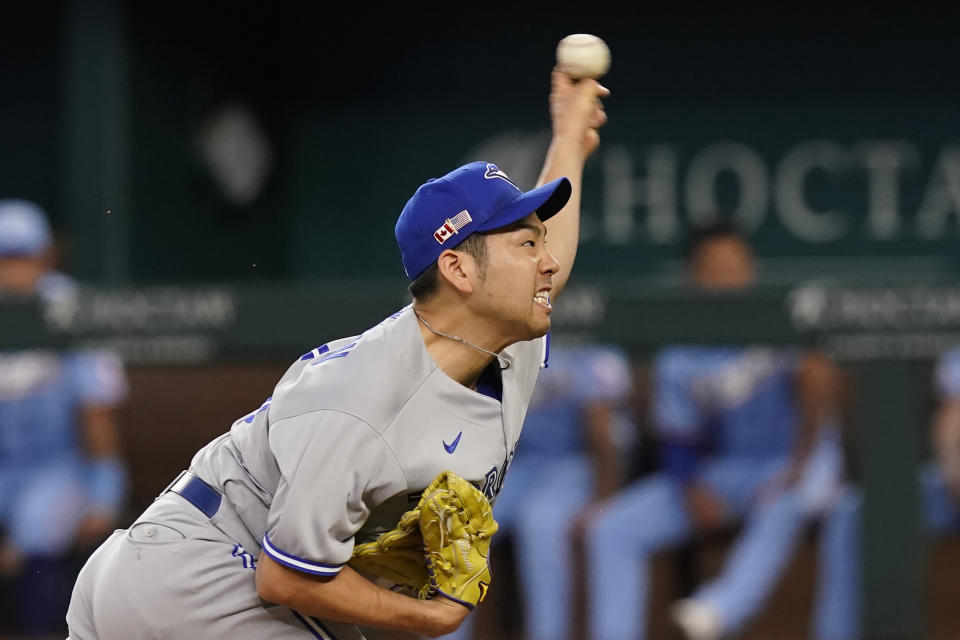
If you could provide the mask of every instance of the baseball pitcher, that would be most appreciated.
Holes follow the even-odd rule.
[[[455,630],[487,589],[489,577],[474,561],[483,558],[492,531],[487,514],[507,471],[539,370],[547,361],[551,304],[566,283],[577,249],[582,170],[606,119],[600,100],[609,92],[594,80],[573,81],[555,70],[550,96],[553,137],[538,187],[525,192],[492,162],[473,162],[420,186],[400,213],[395,232],[414,302],[360,335],[329,342],[304,354],[279,381],[271,397],[196,454],[191,464],[128,529],[116,531],[89,560],[77,580],[67,620],[73,640],[151,638],[361,638],[355,625],[399,629],[435,637]],[[356,546],[375,543],[388,553],[399,540],[403,549],[426,551],[422,572],[415,563],[391,565],[388,575],[420,571],[405,587],[422,585],[413,597],[388,587],[382,575],[350,566]]]

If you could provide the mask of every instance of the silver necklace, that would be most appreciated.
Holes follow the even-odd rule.
[[[464,345],[468,346],[492,356],[501,364],[500,370],[504,370],[508,369],[510,365],[509,361],[501,360],[500,355],[470,342],[461,337],[436,330],[421,316],[415,311],[416,317],[433,333],[439,336],[447,338]]]

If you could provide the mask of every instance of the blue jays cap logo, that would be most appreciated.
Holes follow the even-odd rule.
[[[485,179],[491,179],[498,178],[504,180],[519,191],[522,191],[517,185],[510,180],[506,173],[501,170],[494,164],[488,163],[484,175]]]

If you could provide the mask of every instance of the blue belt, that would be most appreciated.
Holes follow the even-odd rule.
[[[221,495],[196,475],[185,469],[177,478],[164,492],[171,491],[181,496],[192,504],[209,518],[213,517],[218,511],[221,501]]]

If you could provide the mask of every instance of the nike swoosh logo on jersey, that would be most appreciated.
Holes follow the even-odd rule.
[[[457,436],[452,443],[448,445],[444,440],[443,445],[448,454],[453,454],[459,443],[460,439],[462,435],[462,430]]]

